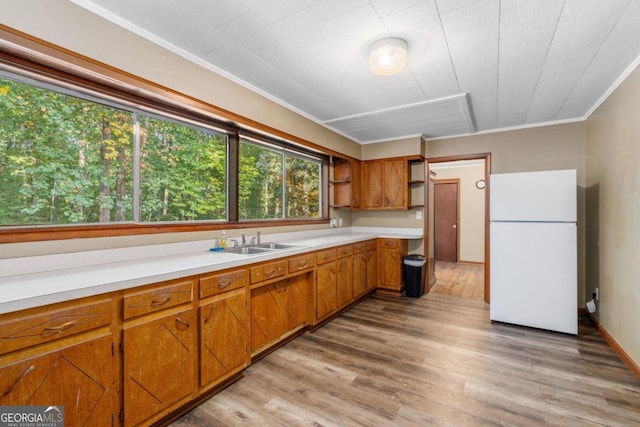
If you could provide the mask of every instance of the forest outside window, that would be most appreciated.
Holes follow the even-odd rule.
[[[34,225],[96,223],[131,221],[133,217],[133,113],[128,111],[99,104],[20,82],[0,78],[0,212],[0,225]]]
[[[319,160],[283,150],[275,147],[242,139],[240,143],[239,152],[239,185],[238,203],[240,220],[306,219],[318,219],[321,215],[321,164]]]
[[[227,136],[218,132],[166,118],[155,117],[136,110],[127,110],[23,82],[0,77],[0,210],[0,226],[89,224],[96,223],[206,221],[227,220]]]
[[[237,135],[244,131],[208,119],[155,108],[111,96],[93,95],[68,84],[47,83],[12,73],[0,72],[0,229],[69,225],[101,225],[192,224],[282,220],[322,220],[326,206],[322,183],[325,179],[326,156],[285,141]],[[237,191],[228,189],[237,182]]]
[[[141,222],[164,221],[189,221],[226,220],[227,193],[226,170],[227,137],[220,134],[179,123],[143,115],[140,119],[141,184],[140,189],[140,217]]]

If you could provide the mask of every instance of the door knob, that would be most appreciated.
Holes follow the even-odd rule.
[[[455,223],[453,226],[454,229],[458,227],[457,226]]]

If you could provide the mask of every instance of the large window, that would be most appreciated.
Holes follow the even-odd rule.
[[[290,143],[271,139],[237,138],[241,130],[191,114],[143,107],[127,98],[107,97],[66,84],[45,83],[4,72],[0,78],[0,227],[40,226],[86,224],[199,223],[274,220],[304,220],[321,219],[327,208],[322,206],[322,188],[324,156]],[[236,182],[239,190],[229,189],[229,184]]]
[[[131,221],[133,217],[133,152],[133,113],[7,79],[0,80],[0,225],[33,225]]]
[[[280,219],[307,219],[320,217],[321,161],[289,153],[283,150],[248,141],[243,139],[240,143],[239,187],[239,215],[241,220]]]
[[[182,221],[205,220],[226,220],[226,164],[227,138],[219,134],[176,123],[143,115],[140,120],[141,168],[141,221]]]

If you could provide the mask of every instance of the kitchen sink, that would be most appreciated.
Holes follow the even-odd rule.
[[[272,249],[250,246],[252,247],[239,247],[225,248],[224,252],[240,254],[246,255],[259,254],[267,253],[272,251]]]
[[[272,242],[266,242],[255,245],[249,246],[243,246],[229,247],[223,250],[224,252],[231,253],[246,255],[255,255],[267,253],[279,250],[282,250],[301,247],[299,245],[287,244]]]
[[[276,249],[287,249],[300,247],[299,245],[287,244],[271,242],[265,242],[254,246],[252,246],[257,248]]]

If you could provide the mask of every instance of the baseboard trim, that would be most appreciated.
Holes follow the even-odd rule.
[[[617,342],[599,322],[586,310],[584,311],[587,316],[594,324],[601,335],[608,344],[614,351],[622,360],[625,364],[632,372],[639,381],[640,379],[640,367],[624,350]]]
[[[456,262],[459,264],[463,264],[476,265],[482,265],[486,264],[484,262],[472,261],[471,261],[460,260]]]

